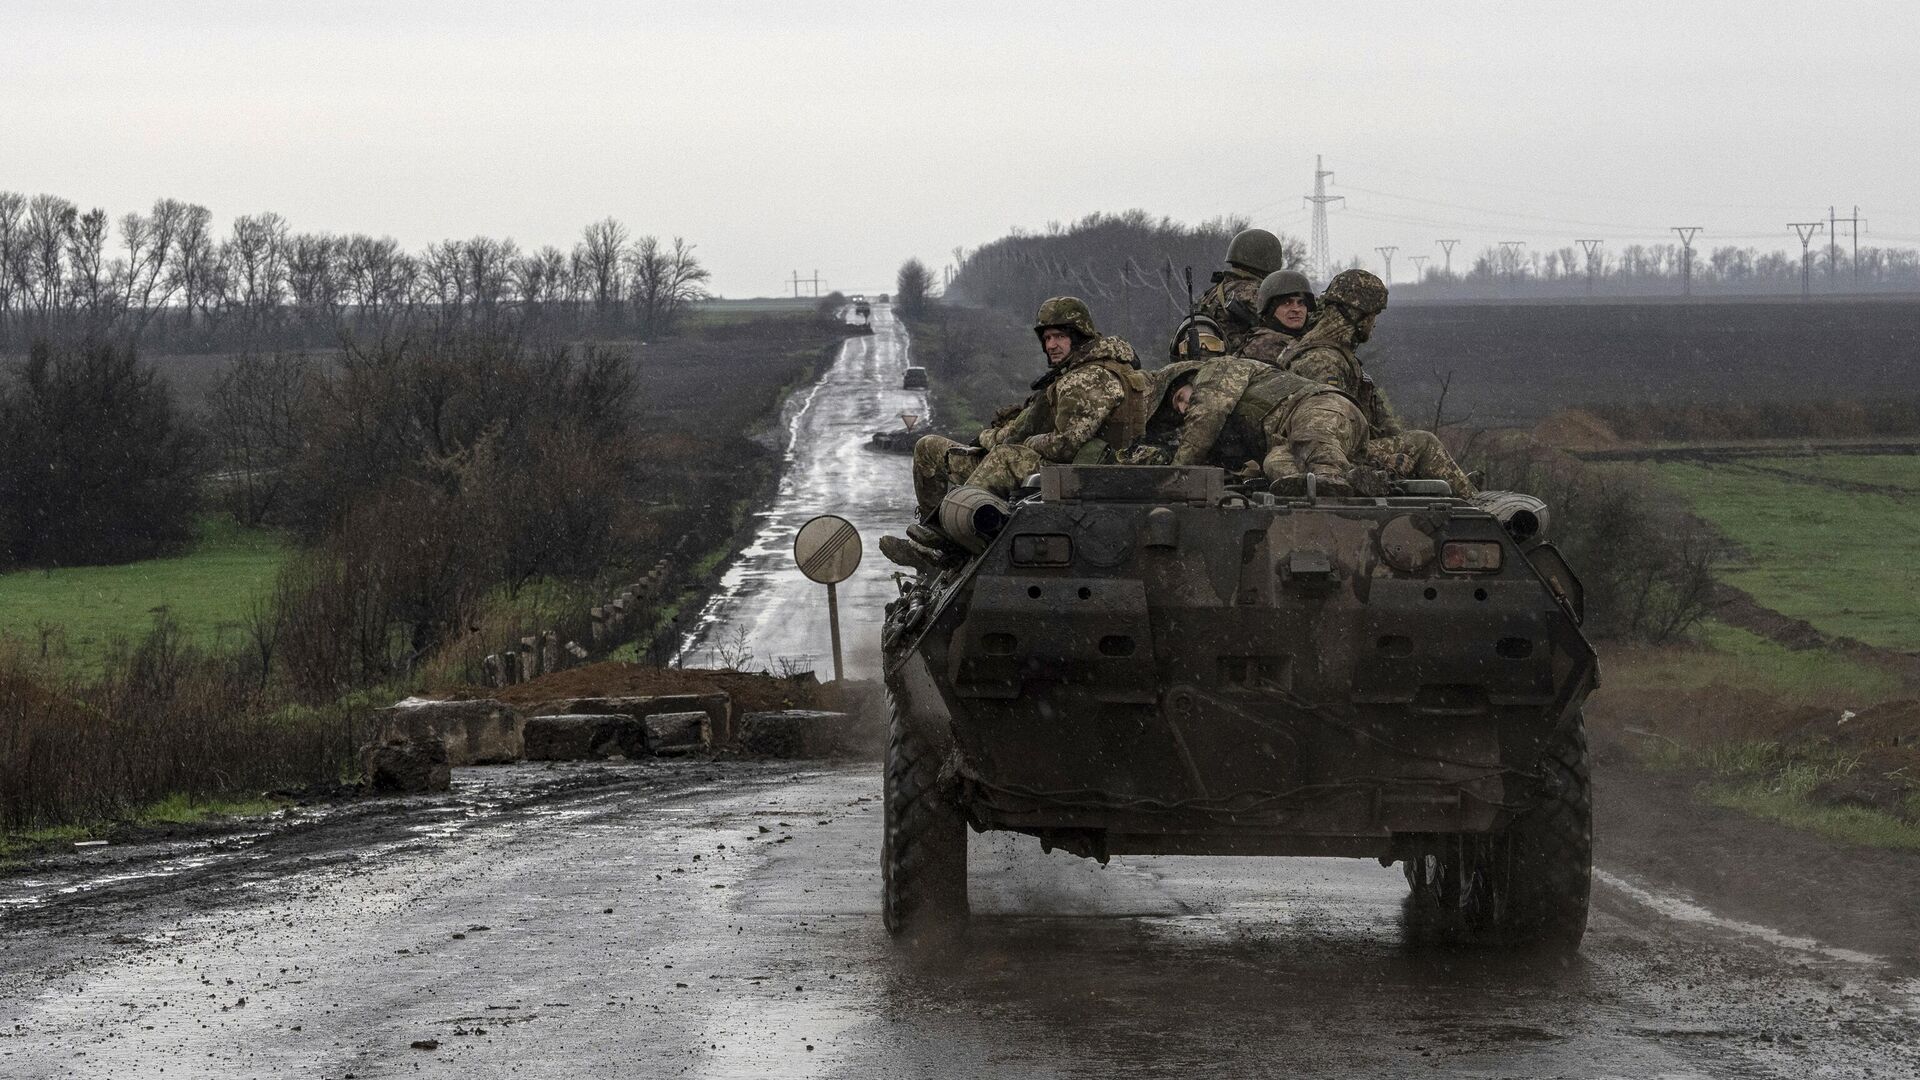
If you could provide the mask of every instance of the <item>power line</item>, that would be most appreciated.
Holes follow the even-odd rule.
[[[1452,277],[1451,270],[1451,252],[1454,246],[1461,242],[1457,239],[1443,239],[1436,242],[1442,247],[1445,257],[1445,265],[1444,274],[1450,281]]]
[[[1413,263],[1416,273],[1416,283],[1423,282],[1423,272],[1424,264],[1430,260],[1430,256],[1424,255],[1409,255],[1409,261]]]
[[[1514,284],[1517,276],[1519,249],[1525,245],[1526,241],[1516,240],[1499,241],[1504,255],[1503,262],[1507,264],[1509,282],[1510,286]]]
[[[1803,246],[1803,300],[1810,298],[1810,238],[1825,228],[1825,223],[1824,222],[1787,223],[1798,234]]]
[[[1598,250],[1604,241],[1600,239],[1580,239],[1575,242],[1581,245],[1586,255],[1587,269],[1587,293],[1592,294],[1594,287],[1594,281],[1598,265]]]
[[[1859,216],[1859,208],[1855,205],[1849,218],[1839,218],[1830,205],[1830,222],[1829,233],[1833,247],[1833,257],[1830,261],[1830,284],[1833,278],[1833,262],[1837,262],[1837,224],[1846,223],[1850,225],[1852,230],[1852,266],[1853,286],[1857,290],[1859,283],[1859,272],[1858,241],[1860,228],[1865,223]]]
[[[1703,229],[1699,226],[1685,226],[1683,227],[1671,227],[1673,232],[1680,236],[1683,244],[1683,296],[1691,296],[1691,259],[1693,238]]]
[[[1328,196],[1325,192],[1325,181],[1334,175],[1331,171],[1324,170],[1321,155],[1316,155],[1314,179],[1314,193],[1303,200],[1313,206],[1311,250],[1312,271],[1316,277],[1324,280],[1331,275],[1331,258],[1326,213],[1326,207],[1330,202],[1344,201],[1344,196]]]
[[[1397,249],[1395,245],[1376,247],[1376,251],[1381,254],[1385,263],[1385,282],[1390,285],[1393,279],[1392,270],[1392,258]]]

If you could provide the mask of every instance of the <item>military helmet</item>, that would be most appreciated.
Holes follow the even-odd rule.
[[[1239,232],[1230,240],[1225,257],[1229,264],[1259,275],[1266,275],[1285,266],[1286,258],[1281,241],[1273,232],[1258,228],[1249,228]]]
[[[1039,306],[1034,325],[1035,336],[1041,336],[1047,328],[1062,328],[1072,331],[1083,339],[1091,339],[1099,336],[1086,303],[1077,297],[1063,296],[1048,299]]]
[[[1225,336],[1216,320],[1202,314],[1183,319],[1169,345],[1169,359],[1175,361],[1187,359],[1189,325],[1197,332],[1201,356],[1196,359],[1226,354]]]
[[[1200,369],[1207,365],[1207,358],[1196,360],[1177,360],[1151,374],[1151,399],[1154,409],[1164,403],[1170,395],[1182,385],[1191,382]]]
[[[1340,273],[1332,279],[1321,297],[1323,303],[1339,306],[1357,320],[1378,314],[1386,308],[1388,303],[1388,289],[1384,282],[1374,274],[1362,269],[1350,269]]]
[[[1282,297],[1298,294],[1304,295],[1310,310],[1316,307],[1316,299],[1309,279],[1304,274],[1294,270],[1279,270],[1265,276],[1258,290],[1255,308],[1257,313],[1263,317],[1269,312],[1275,301]]]

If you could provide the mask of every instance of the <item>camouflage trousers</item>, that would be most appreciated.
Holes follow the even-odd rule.
[[[1365,444],[1364,463],[1403,478],[1446,480],[1457,498],[1471,498],[1478,490],[1446,450],[1436,435],[1429,431],[1415,430],[1395,435],[1371,439]]]
[[[1364,448],[1367,424],[1355,402],[1342,394],[1318,393],[1297,404],[1292,410],[1276,409],[1262,421],[1269,450],[1262,463],[1262,471],[1270,481],[1310,474],[1344,482],[1356,458]]]
[[[1007,444],[987,452],[938,435],[928,435],[915,442],[912,467],[917,511],[923,521],[934,514],[950,488],[963,484],[983,488],[1003,498],[1008,497],[1028,476],[1038,471],[1043,461],[1037,452],[1021,444]]]

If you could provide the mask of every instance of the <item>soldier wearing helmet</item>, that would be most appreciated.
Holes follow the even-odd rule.
[[[1225,257],[1227,268],[1214,273],[1211,286],[1198,302],[1195,313],[1211,319],[1224,331],[1227,350],[1235,353],[1257,327],[1258,317],[1256,306],[1258,289],[1263,278],[1286,265],[1287,259],[1282,240],[1266,229],[1250,228],[1239,232],[1230,240]]]
[[[1351,396],[1367,413],[1370,425],[1376,433],[1393,433],[1401,430],[1396,416],[1364,371],[1355,348],[1369,339],[1377,316],[1387,307],[1388,289],[1378,277],[1365,270],[1351,269],[1336,275],[1319,298],[1319,316],[1312,326],[1273,360],[1277,367],[1332,386]]]
[[[1261,283],[1255,300],[1260,324],[1238,351],[1238,355],[1273,365],[1304,334],[1317,310],[1317,304],[1309,279],[1297,270],[1281,270],[1268,275]]]
[[[1214,319],[1204,315],[1193,315],[1182,320],[1169,344],[1169,362],[1175,362],[1187,359],[1203,359],[1226,354],[1225,333]],[[1191,342],[1197,342],[1198,352],[1196,356],[1188,357]]]
[[[1477,489],[1432,432],[1405,429],[1382,391],[1363,368],[1354,347],[1369,340],[1376,318],[1387,307],[1388,291],[1384,281],[1367,271],[1353,268],[1335,276],[1321,296],[1319,317],[1312,327],[1274,360],[1283,370],[1336,387],[1354,398],[1366,416],[1371,436],[1361,457],[1368,467],[1401,477],[1446,480],[1459,498],[1471,497]]]
[[[1278,491],[1304,490],[1306,476],[1314,475],[1320,492],[1330,495],[1386,494],[1389,478],[1384,473],[1355,464],[1366,443],[1367,424],[1358,406],[1340,390],[1244,358],[1228,356],[1207,361],[1179,361],[1155,373],[1155,408],[1142,439],[1121,457],[1124,464],[1216,464],[1242,476],[1264,475]]]
[[[917,508],[924,523],[931,524],[948,489],[962,483],[1006,497],[1043,464],[1113,462],[1115,452],[1136,440],[1144,427],[1150,381],[1131,346],[1119,337],[1099,335],[1087,305],[1076,297],[1055,297],[1040,304],[1033,329],[1049,368],[1033,385],[1033,393],[1015,415],[980,432],[977,451],[940,436],[924,436],[915,446],[913,471]],[[906,539],[882,537],[881,550],[893,561],[923,569],[927,556],[941,557],[925,524]]]

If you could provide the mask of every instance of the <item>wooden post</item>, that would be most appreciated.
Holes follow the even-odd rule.
[[[831,642],[834,677],[837,682],[843,680],[841,639],[837,605],[837,590],[835,584],[829,583],[827,587]]]

